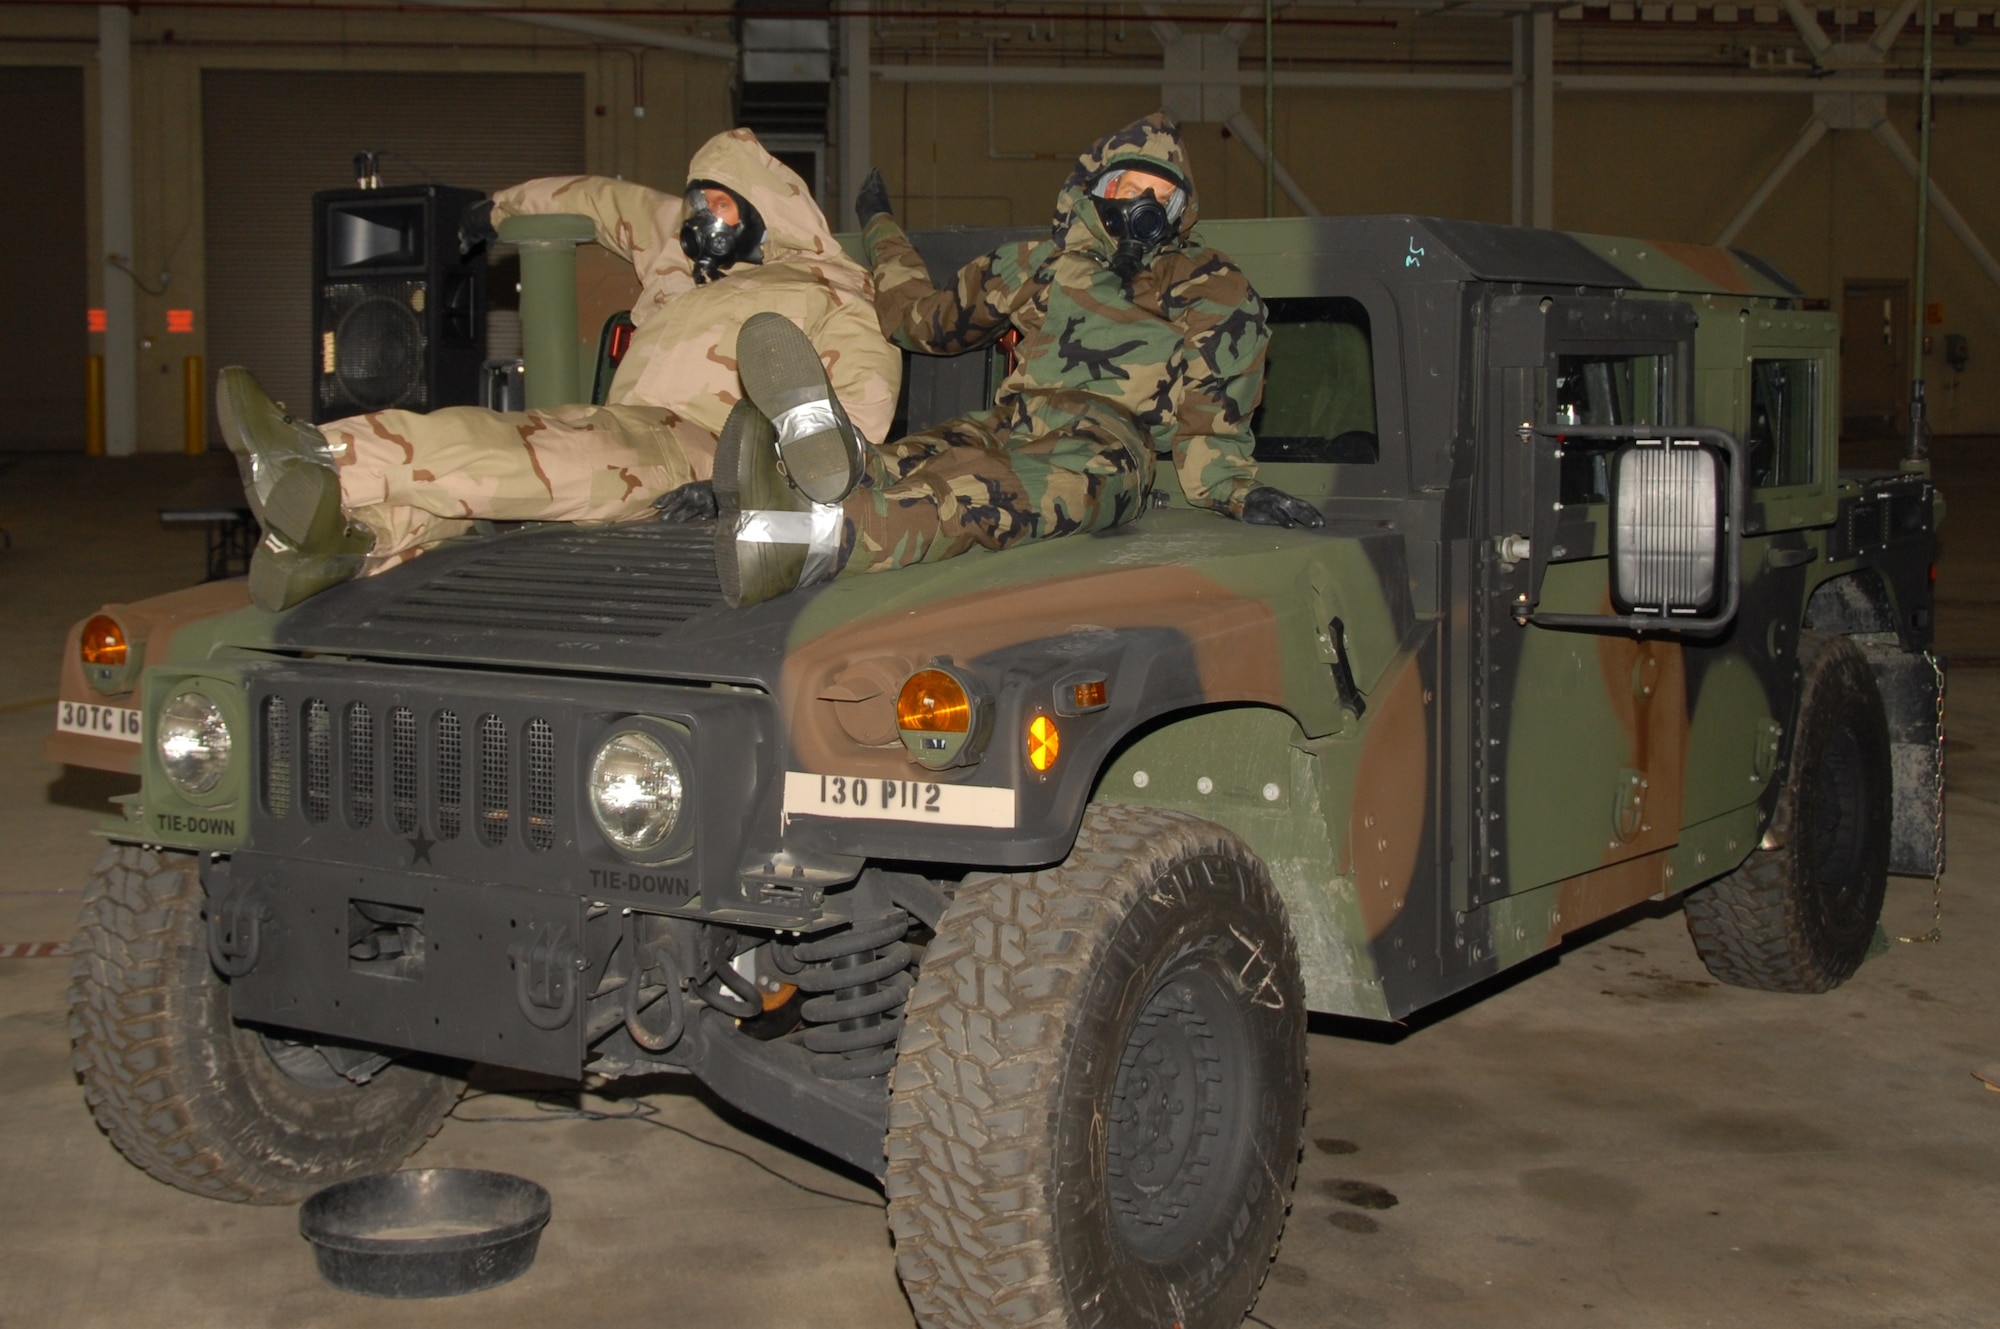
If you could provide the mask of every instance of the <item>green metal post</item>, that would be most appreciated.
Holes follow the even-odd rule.
[[[498,229],[501,242],[518,246],[521,268],[521,316],[523,347],[525,404],[532,409],[549,408],[589,400],[589,388],[580,389],[575,246],[595,240],[595,224],[587,217],[567,213],[510,217]]]
[[[1264,214],[1267,218],[1275,216],[1275,162],[1274,27],[1273,0],[1265,0],[1264,7],[1264,172]]]
[[[1923,347],[1927,290],[1927,250],[1932,124],[1934,0],[1925,0],[1923,19],[1923,46],[1919,136],[1920,140],[1912,340],[1909,346],[1913,364],[1910,407],[1910,429],[1906,456],[1911,463],[1926,460],[1928,448]]]

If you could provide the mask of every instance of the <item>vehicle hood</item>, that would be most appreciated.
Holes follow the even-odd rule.
[[[1298,696],[1325,693],[1315,646],[1321,616],[1343,612],[1353,637],[1354,669],[1364,688],[1400,649],[1412,626],[1402,537],[1375,524],[1339,523],[1311,532],[1248,526],[1192,510],[1170,510],[1106,532],[994,553],[979,550],[941,564],[849,578],[738,611],[722,604],[714,570],[712,527],[641,523],[593,529],[557,525],[447,544],[404,566],[317,595],[276,623],[269,645],[280,651],[483,670],[623,677],[667,684],[750,687],[778,697],[788,713],[801,709],[858,661],[1001,661],[1011,652],[1120,633],[1168,634],[1187,645],[1201,663],[1202,700],[1251,702],[1293,708]]]

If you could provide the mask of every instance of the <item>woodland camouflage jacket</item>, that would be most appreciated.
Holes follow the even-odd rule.
[[[1107,136],[1080,156],[1059,196],[1049,240],[1007,245],[966,265],[947,289],[934,287],[923,261],[895,221],[885,213],[870,220],[864,237],[875,278],[882,331],[909,350],[951,355],[988,343],[1013,328],[1021,335],[1011,372],[999,388],[990,422],[1000,435],[1022,440],[1061,430],[1086,414],[1135,419],[1159,451],[1171,451],[1188,499],[1236,514],[1255,477],[1250,423],[1261,393],[1268,338],[1264,306],[1245,276],[1225,255],[1191,240],[1197,209],[1186,154],[1175,122],[1160,112]],[[1163,163],[1190,185],[1176,233],[1129,284],[1109,267],[1116,248],[1088,197],[1093,182],[1107,168]]]

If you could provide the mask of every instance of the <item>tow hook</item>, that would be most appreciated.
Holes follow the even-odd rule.
[[[577,1007],[577,975],[587,966],[577,943],[569,939],[567,928],[558,924],[536,939],[517,943],[507,952],[514,969],[517,1004],[524,1018],[535,1028],[551,1031],[560,1028],[571,1020]]]
[[[224,977],[235,978],[248,974],[256,965],[261,949],[262,926],[272,920],[273,914],[257,886],[246,886],[209,903],[206,918],[208,951],[212,966]]]

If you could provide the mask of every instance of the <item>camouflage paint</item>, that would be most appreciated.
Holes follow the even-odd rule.
[[[704,680],[770,692],[780,701],[791,767],[907,777],[911,769],[881,713],[904,673],[942,655],[993,683],[1015,725],[1024,715],[1012,669],[1107,640],[1187,661],[1172,696],[1137,699],[1123,733],[1088,718],[1064,722],[1065,757],[1046,780],[1025,773],[1017,733],[1000,729],[984,762],[944,778],[1016,784],[1036,798],[1080,779],[1089,798],[1184,808],[1237,830],[1270,864],[1301,940],[1313,1008],[1390,1019],[1555,945],[1564,934],[1643,900],[1690,888],[1736,867],[1757,843],[1790,733],[1798,634],[1812,613],[1829,630],[1894,632],[1908,650],[1927,644],[1929,490],[1836,480],[1831,409],[1819,420],[1820,471],[1808,485],[1754,495],[1738,621],[1715,640],[1677,642],[1493,625],[1506,654],[1489,655],[1470,638],[1473,555],[1494,527],[1474,489],[1482,460],[1512,444],[1483,421],[1474,351],[1485,302],[1519,294],[1562,300],[1582,285],[1609,298],[1674,302],[1693,313],[1693,416],[1740,432],[1748,425],[1749,361],[1762,354],[1831,355],[1831,317],[1788,307],[1796,292],[1756,262],[1719,251],[1405,218],[1206,223],[1199,234],[1229,251],[1267,296],[1366,293],[1376,344],[1382,462],[1376,466],[1272,465],[1268,479],[1327,501],[1325,533],[1267,532],[1191,510],[1174,468],[1160,467],[1156,490],[1172,505],[1111,531],[840,583],[790,602],[693,619],[676,639],[612,647],[438,635],[429,658],[534,670]],[[1505,659],[1513,671],[1503,759],[1505,850],[1494,895],[1470,901],[1462,874],[1472,802],[1456,669]],[[289,649],[427,657],[372,631],[366,608],[383,602],[357,585],[276,620],[252,613],[222,622],[214,637],[253,651],[279,633]],[[1549,610],[1604,607],[1606,533],[1598,519],[1591,544],[1546,567],[1540,601]],[[924,845],[883,832],[880,855],[908,862]],[[1363,709],[1342,706],[1334,661],[1351,667]],[[176,658],[218,656],[214,643]]]

